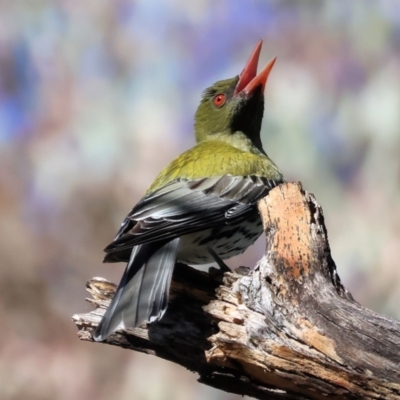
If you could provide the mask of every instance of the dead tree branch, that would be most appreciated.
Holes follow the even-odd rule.
[[[267,243],[265,255],[253,271],[241,268],[222,277],[201,272],[180,264],[175,267],[169,309],[160,323],[120,332],[109,338],[106,343],[155,355],[182,365],[200,375],[199,381],[225,391],[252,396],[259,399],[400,399],[400,323],[377,314],[359,305],[341,283],[331,256],[322,210],[312,195],[303,191],[300,184],[292,183],[279,186],[260,202],[259,207],[263,220]],[[94,278],[86,284],[96,309],[88,314],[74,315],[73,319],[79,330],[79,339],[91,341],[91,332],[98,323],[114,292],[116,286],[100,278]]]

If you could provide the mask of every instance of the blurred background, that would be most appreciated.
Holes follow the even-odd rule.
[[[0,399],[92,399],[103,400],[234,399],[239,398],[196,383],[196,375],[163,360],[109,346],[79,342],[71,315],[92,309],[85,301],[85,280],[98,275],[118,282],[125,265],[102,264],[102,250],[113,238],[121,222],[157,174],[174,157],[194,144],[192,120],[203,89],[220,79],[232,77],[240,72],[258,39],[264,38],[261,66],[274,56],[279,57],[266,87],[266,107],[262,133],[264,147],[289,180],[302,181],[305,189],[315,194],[324,211],[333,255],[343,282],[360,303],[383,314],[400,319],[400,7],[396,1],[293,1],[185,0],[45,1],[0,1],[0,314],[2,338],[0,345]],[[263,239],[229,265],[254,265],[264,252]]]

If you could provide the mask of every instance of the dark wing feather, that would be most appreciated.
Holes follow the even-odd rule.
[[[177,251],[180,239],[177,238],[167,243],[160,242],[140,245],[132,249],[128,264],[120,283],[112,300],[96,330],[93,335],[94,340],[102,341],[119,328],[135,327],[146,321],[151,322],[161,319],[167,307],[169,295],[169,291],[172,274],[176,260]]]
[[[281,182],[253,176],[242,177],[227,175],[218,177],[200,179],[192,181],[182,180],[176,180],[143,198],[133,209],[124,221],[115,239],[105,250],[108,254],[105,261],[115,261],[122,258],[117,256],[136,245],[163,240],[171,240],[180,236],[223,224],[237,223],[247,218],[255,210],[256,202],[267,194],[269,190]]]

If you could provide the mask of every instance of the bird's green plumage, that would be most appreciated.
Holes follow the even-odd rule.
[[[142,200],[134,206],[123,222],[114,240],[106,249],[105,262],[127,261],[127,267],[111,303],[93,335],[96,341],[103,340],[118,329],[138,326],[145,321],[151,323],[162,318],[167,308],[172,272],[176,261],[188,264],[205,264],[215,261],[221,265],[224,259],[240,254],[262,234],[262,223],[255,203],[272,188],[284,181],[283,175],[262,149],[260,133],[264,105],[263,92],[269,66],[256,76],[256,65],[261,47],[259,42],[241,75],[234,78],[218,82],[204,91],[202,99],[195,116],[195,127],[196,145],[173,160],[157,177]]]
[[[282,179],[282,175],[277,167],[266,155],[262,153],[245,138],[240,138],[241,134],[238,132],[237,146],[227,143],[228,140],[224,141],[223,135],[215,139],[203,141],[182,154],[169,164],[158,176],[146,193],[150,193],[177,179],[197,179],[207,177],[222,176],[227,174],[241,176],[255,175],[278,181]]]
[[[232,99],[235,87],[237,84],[239,77],[237,76],[234,78],[220,81],[208,88],[203,93],[202,98],[195,115],[195,135],[197,143],[208,139],[213,135],[228,129],[235,109],[235,101]],[[212,103],[213,97],[220,93],[225,93],[230,100],[221,108],[216,108]]]
[[[280,182],[283,178],[280,171],[264,151],[261,144],[260,133],[264,105],[262,92],[257,92],[249,99],[233,93],[240,77],[236,77],[231,79],[220,81],[204,91],[202,99],[195,116],[195,133],[197,144],[193,147],[176,158],[159,174],[148,190],[147,194],[154,192],[172,181],[179,179],[195,180],[201,178],[227,175],[242,176],[254,175]],[[226,104],[221,109],[214,106],[212,100],[219,93],[225,94],[227,98]]]

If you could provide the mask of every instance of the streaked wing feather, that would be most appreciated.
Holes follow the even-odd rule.
[[[206,178],[193,181],[177,180],[153,193],[149,194],[138,203],[124,221],[114,241],[104,250],[110,253],[117,252],[141,244],[153,241],[166,240],[171,240],[177,237],[204,229],[228,223],[236,223],[248,216],[250,212],[254,212],[255,202],[267,194],[270,189],[280,183],[255,176],[238,177],[238,176],[225,175],[221,177]]]

